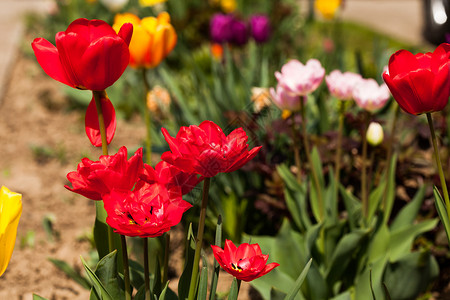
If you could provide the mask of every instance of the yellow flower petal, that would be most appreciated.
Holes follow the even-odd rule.
[[[332,19],[334,16],[337,10],[341,4],[342,0],[316,0],[315,3],[315,8],[321,13],[324,18],[328,19]]]
[[[130,66],[134,67],[138,67],[143,65],[149,60],[150,50],[150,46],[152,42],[152,36],[141,26],[139,25],[134,27],[133,34],[129,47],[130,51]]]
[[[139,0],[139,4],[144,7],[147,6],[153,6],[160,3],[166,2],[168,0]]]
[[[0,190],[0,277],[5,272],[13,252],[15,242],[17,233],[17,229],[22,210],[22,195],[17,193],[12,192],[4,186]]]

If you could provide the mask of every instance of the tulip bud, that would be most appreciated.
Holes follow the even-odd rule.
[[[371,122],[369,125],[366,135],[367,142],[371,145],[375,147],[381,144],[384,138],[383,128],[382,127],[379,123],[375,122]]]

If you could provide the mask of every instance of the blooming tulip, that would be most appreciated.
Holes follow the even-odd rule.
[[[218,43],[226,43],[231,41],[233,34],[232,29],[232,25],[234,18],[232,15],[216,14],[210,19],[210,35],[213,42]]]
[[[266,264],[269,256],[262,254],[259,244],[252,244],[244,243],[236,247],[232,241],[226,239],[224,249],[214,245],[211,246],[213,251],[214,256],[217,261],[224,270],[239,280],[242,280],[248,282],[260,277],[268,273],[280,265],[277,263],[272,263]]]
[[[304,96],[316,90],[322,81],[325,74],[325,71],[318,60],[310,58],[304,66],[300,61],[294,59],[282,66],[281,72],[275,72],[275,77],[277,78],[278,82],[285,90],[287,92],[293,95]]]
[[[182,127],[175,138],[171,137],[166,129],[162,127],[162,132],[171,150],[162,154],[161,159],[173,165],[187,173],[196,173],[206,177],[212,177],[221,172],[232,172],[240,168],[250,160],[257,154],[261,147],[256,147],[249,151],[247,142],[248,138],[244,130],[241,127],[233,131],[227,136],[225,135],[220,127],[211,121],[204,121],[198,126],[192,125],[188,127]]]
[[[155,237],[160,236],[171,228],[179,223],[184,212],[193,206],[181,198],[181,192],[179,188],[174,188],[179,192],[169,191],[162,184],[148,184],[140,180],[133,191],[113,190],[109,193],[104,195],[103,199],[105,209],[108,215],[106,221],[114,230],[117,233],[128,236],[151,237]]]
[[[334,16],[339,7],[340,7],[342,0],[316,0],[315,3],[315,8],[321,13],[324,18],[329,19],[333,19]]]
[[[154,5],[166,2],[168,0],[139,0],[139,4],[144,7],[147,6],[154,6]]]
[[[287,92],[285,88],[282,85],[278,84],[276,88],[276,91],[274,88],[270,88],[270,93],[272,97],[273,102],[282,110],[295,111],[299,111],[301,108],[301,102],[299,101],[302,101],[301,97],[297,95],[293,95]]]
[[[342,72],[338,70],[333,70],[329,75],[325,77],[326,82],[331,95],[341,100],[350,100],[353,96],[353,91],[355,87],[359,82],[362,78],[361,75],[355,73],[349,72],[342,73]]]
[[[111,85],[122,75],[128,64],[130,54],[128,48],[132,34],[133,28],[131,24],[123,24],[118,33],[118,35],[105,21],[97,20],[77,19],[71,23],[65,32],[60,32],[56,34],[56,47],[46,40],[42,38],[37,38],[33,41],[32,46],[37,60],[45,72],[54,79],[75,88],[99,91],[105,89]]]
[[[5,272],[12,255],[16,238],[18,224],[22,211],[22,195],[17,193],[12,192],[3,185],[0,190],[0,277]]]
[[[170,15],[166,12],[161,12],[157,18],[153,17],[146,17],[141,20],[137,16],[130,13],[119,14],[115,16],[113,28],[117,31],[127,22],[133,24],[134,30],[130,45],[130,59],[129,63],[131,67],[138,68],[138,67],[151,68],[158,66],[164,58],[168,56],[175,46],[177,41],[177,35],[174,28],[170,23]]]
[[[139,178],[150,184],[158,183],[163,185],[169,190],[175,187],[180,187],[182,195],[189,193],[196,185],[204,179],[198,177],[196,173],[186,173],[172,165],[164,161],[160,161],[155,167],[154,170],[149,164],[144,164],[144,170]]]
[[[255,41],[259,43],[263,43],[267,41],[270,37],[271,29],[270,25],[270,21],[268,17],[264,15],[253,15],[250,19],[250,27],[251,35]]]
[[[389,99],[390,95],[389,90],[385,84],[378,85],[378,83],[373,79],[361,79],[355,87],[353,92],[353,96],[358,106],[370,112],[373,112],[378,109],[382,108],[386,104]]]
[[[450,50],[450,44],[441,44],[431,53],[419,53],[415,55],[405,50],[399,50],[390,57],[388,68],[388,72],[384,72],[383,77],[393,96],[403,110],[414,115],[443,110],[447,103],[450,93],[450,62],[449,58]]]
[[[142,148],[139,148],[133,156],[127,162],[127,151],[126,147],[121,147],[116,155],[101,155],[99,161],[92,161],[84,157],[76,170],[67,174],[67,179],[72,183],[73,189],[66,185],[65,186],[67,189],[93,200],[101,200],[103,195],[109,193],[114,189],[118,189],[128,191],[132,190],[143,169],[142,164]]]
[[[249,37],[247,24],[244,21],[234,18],[232,24],[231,22],[231,27],[232,37],[231,41],[234,45],[241,46],[247,43]]]

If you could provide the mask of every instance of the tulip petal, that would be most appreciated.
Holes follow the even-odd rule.
[[[0,190],[0,277],[5,272],[13,252],[15,242],[17,233],[17,229],[22,210],[22,195],[17,193],[12,192],[4,186]]]
[[[61,63],[58,50],[55,46],[45,39],[41,38],[37,38],[32,42],[32,47],[38,62],[46,74],[55,80],[72,87],[75,87],[74,83],[67,77],[63,67]]]
[[[118,34],[126,43],[128,45],[129,45],[133,35],[134,27],[132,24],[133,23],[126,23],[121,26],[121,27]]]
[[[91,143],[96,147],[101,147],[102,145],[100,130],[99,126],[97,110],[95,102],[94,97],[93,97],[87,109],[85,119],[85,130],[88,137]],[[103,116],[105,124],[107,139],[107,145],[111,142],[114,136],[116,128],[116,119],[115,110],[113,105],[110,100],[106,97],[101,99]]]

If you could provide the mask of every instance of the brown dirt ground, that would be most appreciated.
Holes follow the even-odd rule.
[[[17,300],[31,300],[33,292],[48,299],[63,299],[78,300],[89,298],[89,291],[85,290],[53,265],[47,258],[55,258],[65,261],[79,270],[83,269],[80,259],[80,255],[87,259],[92,248],[87,238],[91,233],[95,214],[93,201],[68,191],[63,187],[67,183],[66,174],[75,169],[81,158],[85,156],[96,161],[102,150],[94,148],[89,142],[84,132],[84,112],[68,110],[67,101],[60,90],[61,84],[48,77],[34,60],[20,54],[11,72],[11,79],[4,98],[0,105],[0,140],[2,144],[0,151],[0,184],[23,195],[23,210],[19,225],[15,249],[7,270],[0,280],[0,299]],[[113,141],[110,146],[110,153],[115,153],[124,144],[129,149],[137,149],[145,132],[141,120],[137,117],[130,121],[118,120],[117,130]],[[59,237],[50,238],[44,229],[43,222],[47,215],[53,217],[53,228]],[[178,276],[183,262],[182,250],[176,249],[172,264],[177,262],[178,266],[173,266]],[[219,290],[226,291],[231,283],[231,278],[222,273]],[[243,282],[240,295],[241,300],[248,298],[249,285]],[[176,290],[176,278],[170,285]],[[172,247],[182,244],[174,241]],[[48,153],[41,154],[36,148]],[[34,238],[26,238],[34,234]]]

